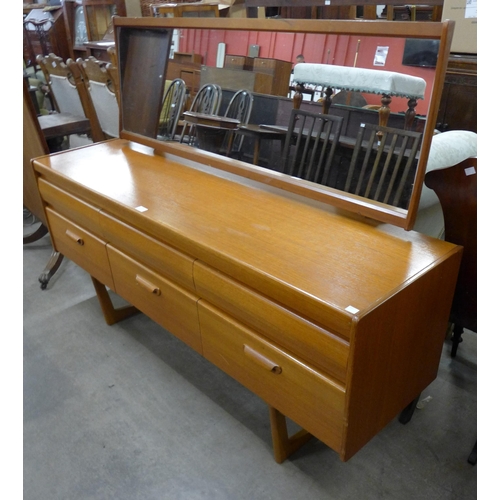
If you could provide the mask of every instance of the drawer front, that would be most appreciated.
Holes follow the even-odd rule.
[[[52,208],[58,213],[66,217],[75,223],[88,230],[97,236],[102,237],[99,222],[99,210],[95,207],[87,203],[57,187],[43,179],[39,179],[38,184],[41,196],[45,203]]]
[[[132,259],[108,244],[107,248],[111,267],[115,282],[116,292],[156,322],[201,354],[201,344],[197,308],[197,297]]]
[[[332,333],[310,322],[215,270],[197,260],[194,265],[194,276],[197,292],[200,296],[240,321],[325,373],[332,376],[341,383],[345,383],[349,350],[349,343]]]
[[[256,58],[255,57],[254,64],[254,71],[260,72],[273,73],[275,72],[276,66],[276,61],[272,59]]]
[[[114,290],[114,285],[107,254],[105,242],[94,235],[59,214],[49,207],[46,211],[49,227],[53,242],[56,250],[81,267],[99,281]]]
[[[310,432],[333,449],[340,452],[343,430],[345,392],[343,388],[327,377],[322,375],[274,345],[201,299],[198,304],[204,356],[213,363],[282,413]]]
[[[101,212],[101,226],[106,239],[113,246],[119,249],[126,254],[143,263],[148,267],[162,276],[167,278],[187,289],[194,291],[193,274],[193,265],[194,259],[159,241],[143,233],[107,214]]]
[[[245,56],[241,56],[225,55],[224,67],[228,68],[237,69],[244,69],[246,58]]]

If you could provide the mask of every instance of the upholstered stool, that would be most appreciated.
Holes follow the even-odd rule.
[[[294,97],[294,107],[299,108],[302,101],[302,90],[304,85],[308,84],[326,87],[325,96],[323,103],[323,114],[328,114],[331,103],[331,97],[334,89],[369,93],[382,95],[381,101],[382,106],[379,110],[380,125],[386,126],[390,112],[390,104],[393,96],[404,97],[408,98],[408,108],[406,112],[405,129],[410,130],[415,114],[415,107],[418,99],[423,99],[426,86],[425,79],[395,72],[324,64],[302,63],[295,66],[294,71],[294,80],[296,84],[296,93]]]

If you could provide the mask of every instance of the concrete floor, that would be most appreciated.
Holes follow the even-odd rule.
[[[195,500],[331,499],[350,500],[391,499],[475,499],[477,494],[477,468],[466,461],[476,438],[476,334],[467,331],[455,359],[450,359],[450,344],[445,341],[438,378],[422,393],[420,407],[406,426],[394,420],[347,463],[341,462],[336,453],[315,439],[281,465],[274,463],[266,404],[141,314],[112,326],[105,325],[89,276],[66,258],[44,292],[37,281],[52,252],[48,236],[23,248],[24,292],[24,500],[75,500],[86,499]]]

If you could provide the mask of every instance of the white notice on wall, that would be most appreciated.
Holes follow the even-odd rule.
[[[466,0],[465,17],[466,18],[477,18],[477,0]]]
[[[376,50],[376,51],[373,64],[375,66],[385,66],[385,64],[389,48],[388,46],[378,46]]]

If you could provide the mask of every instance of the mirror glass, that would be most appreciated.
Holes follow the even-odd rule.
[[[224,116],[233,95],[243,88],[253,93],[253,103],[247,127],[240,124],[242,140],[239,149],[230,153],[228,162],[227,150],[206,147],[207,141],[197,141],[197,147],[222,154],[220,168],[237,172],[240,161],[245,164],[240,174],[387,222],[410,229],[414,219],[437,113],[437,105],[449,50],[447,23],[367,21],[332,21],[221,19],[176,19],[154,18],[137,20],[139,24],[168,27],[173,29],[165,80],[166,85],[175,78],[183,78],[188,90],[187,110],[201,87],[209,83],[221,86],[222,96],[217,115]],[[306,113],[335,115],[341,118],[340,131],[329,175],[321,175],[314,179],[294,171],[287,174],[288,149],[295,148],[298,155],[316,155],[309,164],[319,164],[324,141],[315,149],[299,133],[301,122],[294,108]],[[408,64],[404,57],[408,39],[433,40],[432,46],[437,64]],[[399,191],[398,197],[376,194],[379,184]],[[358,182],[361,189],[354,189],[363,168],[369,175]],[[349,187],[346,182],[351,170],[354,176]],[[385,109],[386,121],[381,121],[381,106]],[[324,132],[318,128],[313,134],[313,139]],[[286,140],[287,129],[293,129],[294,133]],[[202,140],[203,126],[196,132]],[[298,55],[304,56],[305,64],[298,61]],[[115,18],[115,24],[128,21]],[[371,169],[378,163],[377,172]]]

